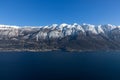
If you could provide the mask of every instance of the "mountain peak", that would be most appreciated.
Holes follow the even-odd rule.
[[[30,48],[31,50],[31,45],[33,45],[32,48],[35,48],[35,45],[37,45],[37,48],[41,49],[42,48],[48,49],[49,48],[53,49],[55,48],[59,49],[63,48],[68,49],[77,49],[81,50],[81,49],[85,50],[90,49],[90,50],[101,49],[105,48],[105,50],[110,48],[114,49],[119,48],[120,50],[119,42],[120,44],[120,26],[116,26],[108,24],[106,25],[98,25],[84,24],[80,25],[76,23],[72,24],[68,24],[64,23],[59,25],[58,24],[54,24],[50,26],[43,26],[39,27],[31,26],[27,27],[25,26],[21,27],[17,26],[4,25],[0,25],[0,41],[4,41],[0,43],[0,44],[4,46],[5,45],[11,45],[12,43],[16,45],[12,45],[12,48],[17,46],[21,47],[21,44],[22,46],[24,42],[24,48]],[[113,44],[113,46],[110,45]],[[6,47],[9,48],[9,47],[10,46]]]

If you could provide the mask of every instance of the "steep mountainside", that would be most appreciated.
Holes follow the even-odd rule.
[[[88,24],[84,24],[80,25],[76,23],[72,24],[74,25],[65,24],[61,24],[61,25],[54,24],[50,26],[42,26],[34,27],[30,26],[30,27],[25,26],[25,27],[14,26],[4,25],[0,25],[0,50],[33,50],[38,51],[55,50],[59,50],[76,51],[80,51],[97,50],[120,50],[120,26],[110,25],[111,24],[103,25],[97,25],[99,26]]]

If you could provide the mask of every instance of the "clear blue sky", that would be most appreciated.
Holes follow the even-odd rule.
[[[120,25],[120,0],[0,0],[0,24],[18,25],[22,25],[20,26],[26,25],[30,25],[32,26],[37,25],[35,26],[42,25],[50,25],[54,23],[60,24],[63,23],[67,23],[71,24],[75,22],[80,24],[84,23],[97,24],[108,24],[108,23],[116,25]]]

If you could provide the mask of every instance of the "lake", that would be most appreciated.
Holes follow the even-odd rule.
[[[0,52],[0,80],[120,80],[120,52],[114,51],[108,52],[104,52],[100,51],[102,52]]]

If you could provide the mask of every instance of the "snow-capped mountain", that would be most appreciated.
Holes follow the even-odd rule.
[[[87,33],[91,34],[98,35],[102,33],[106,35],[108,35],[108,33],[112,32],[112,31],[117,29],[118,31],[120,28],[119,26],[117,26],[108,24],[106,25],[97,25],[99,26],[88,24],[84,24],[80,25],[76,23],[75,23],[72,25],[66,24],[65,23],[58,25],[59,24],[54,24],[50,26],[46,26],[36,27],[32,26],[26,27],[27,26],[23,27],[16,26],[4,25],[0,25],[0,36],[1,34],[0,38],[2,39],[2,37],[11,38],[16,38],[21,35],[25,36],[23,37],[28,36],[28,38],[35,38],[35,36],[40,39],[55,38],[62,38],[67,36],[71,36],[78,35],[80,33],[86,34]]]
[[[73,44],[78,47],[75,48],[76,49],[89,49],[93,49],[92,45],[93,47],[94,45],[94,49],[98,49],[99,47],[103,49],[107,49],[112,48],[110,49],[116,48],[114,49],[119,48],[120,50],[120,44],[119,46],[120,40],[120,26],[110,25],[112,24],[102,25],[97,25],[85,24],[81,24],[81,25],[76,23],[72,24],[68,24],[64,23],[59,25],[58,24],[54,24],[49,26],[37,26],[39,27],[31,26],[22,26],[24,27],[19,26],[1,25],[0,26],[0,40],[3,41],[18,41],[20,43],[22,41],[24,41],[26,43],[30,41],[31,44],[31,40],[33,43],[37,42],[39,46],[43,45],[43,44],[50,48],[50,45],[54,44],[55,46],[56,44],[56,48],[62,48],[69,45],[70,46]],[[88,46],[92,46],[90,47],[92,48],[88,47]],[[60,44],[60,46],[57,45]],[[42,41],[43,43],[40,42]],[[72,47],[68,47],[70,48]]]

